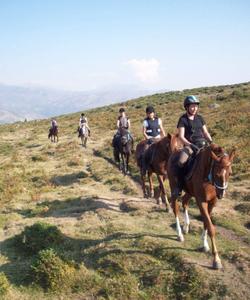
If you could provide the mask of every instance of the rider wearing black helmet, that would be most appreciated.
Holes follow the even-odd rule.
[[[130,132],[129,133],[130,126],[131,128],[130,120],[126,115],[125,109],[123,107],[119,109],[119,115],[117,119],[117,131],[113,138],[112,144],[114,147],[116,143],[120,137],[120,133],[121,129],[127,129],[129,137],[132,141],[133,144],[133,138]]]
[[[143,122],[143,134],[145,138],[147,141],[147,145],[145,146],[144,153],[148,149],[150,145],[160,139],[160,138],[165,136],[165,131],[164,131],[161,119],[156,116],[153,106],[147,106],[146,111],[146,117]],[[143,175],[146,175],[146,172],[148,168],[148,166],[150,162],[146,160],[145,156],[143,153],[142,160],[142,171]]]
[[[201,115],[197,114],[200,102],[196,96],[190,95],[185,98],[183,103],[186,113],[180,117],[177,125],[179,137],[184,144],[184,147],[181,151],[178,162],[176,167],[178,168],[176,176],[177,176],[178,185],[176,190],[174,193],[178,196],[180,195],[184,184],[183,171],[182,169],[192,154],[197,152],[201,148],[212,142],[212,139],[207,129],[205,121]]]

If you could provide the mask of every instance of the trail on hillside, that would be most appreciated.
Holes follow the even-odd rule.
[[[202,288],[206,293],[212,288],[211,297],[215,299],[250,299],[250,261],[249,182],[245,168],[247,153],[237,161],[237,169],[230,183],[226,198],[219,201],[214,210],[213,217],[217,230],[218,249],[222,260],[223,269],[219,271],[212,270],[212,253],[203,253],[197,250],[201,245],[202,224],[199,211],[194,203],[190,205],[191,228],[183,243],[177,241],[174,215],[166,212],[164,207],[156,204],[156,199],[143,199],[137,170],[133,159],[131,163],[131,175],[124,177],[113,160],[111,142],[113,134],[110,123],[110,109],[93,112],[93,124],[91,128],[92,137],[88,140],[87,149],[83,148],[75,132],[75,116],[62,116],[59,131],[59,143],[51,143],[47,138],[47,121],[13,125],[1,131],[0,174],[0,191],[3,198],[0,216],[1,229],[0,234],[0,270],[8,276],[13,288],[12,299],[46,299],[46,295],[41,291],[34,291],[26,282],[25,276],[30,265],[30,259],[13,250],[11,243],[13,237],[23,232],[24,228],[39,221],[56,225],[72,248],[63,250],[63,256],[73,260],[78,266],[82,264],[93,276],[93,295],[84,290],[70,294],[69,299],[78,299],[86,296],[98,299],[100,291],[105,290],[104,298],[145,299],[164,299],[171,291],[182,300],[183,294],[189,293],[187,297],[199,299],[199,285],[204,277]],[[166,108],[175,111],[178,104],[170,102]],[[138,116],[137,107],[142,104],[132,104],[134,117]],[[182,284],[188,282],[185,293],[175,284]],[[215,121],[214,131],[218,132],[223,131]],[[168,121],[176,122],[176,115],[170,115]],[[212,116],[218,118],[219,112],[215,111]],[[136,140],[140,138],[138,130]],[[183,214],[180,221],[183,225]],[[101,127],[98,118],[102,120]],[[164,102],[160,107],[165,108]],[[29,288],[34,295],[30,295]]]

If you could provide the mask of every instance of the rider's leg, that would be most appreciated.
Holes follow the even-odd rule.
[[[184,186],[184,182],[183,169],[184,166],[192,154],[193,152],[191,148],[192,147],[186,146],[181,150],[177,164],[175,167],[176,189],[175,187],[174,193],[175,196],[180,196]]]

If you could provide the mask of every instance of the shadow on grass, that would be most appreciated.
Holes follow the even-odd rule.
[[[86,176],[88,175],[81,171],[82,172],[68,174],[60,176],[55,176],[51,178],[50,182],[55,185],[58,186],[69,186],[75,183],[78,183],[80,179],[88,177]]]
[[[113,202],[106,200],[97,198],[83,197],[79,197],[75,198],[70,198],[63,201],[62,200],[46,201],[37,204],[34,209],[29,209],[17,210],[13,211],[27,218],[32,218],[36,216],[47,218],[45,217],[53,217],[58,218],[65,217],[79,217],[83,214],[90,211],[94,212],[100,209],[104,209],[115,212],[120,213],[126,212],[125,210],[121,212],[120,203]]]
[[[119,170],[118,166],[114,160],[110,157],[106,156],[103,152],[99,150],[93,149],[93,155],[98,157],[102,158],[115,167]],[[130,178],[138,184],[141,184],[141,180],[139,175],[138,174],[134,174],[134,175],[130,173],[131,174],[124,175]],[[134,165],[131,165],[130,163],[129,167],[130,171],[133,167],[134,170]]]
[[[125,254],[129,257],[135,255],[148,255],[161,260],[160,252],[167,250],[183,250],[183,248],[177,246],[161,247],[157,244],[153,244],[150,249],[137,249],[140,247],[134,247],[134,249],[128,248],[123,248],[119,245],[117,248],[117,242],[124,240],[135,240],[147,237],[151,237],[166,240],[176,240],[175,235],[163,235],[148,233],[140,233],[130,234],[122,232],[116,232],[99,239],[76,239],[63,235],[63,241],[60,248],[55,248],[59,256],[65,259],[73,260],[80,265],[83,261],[87,268],[92,268],[99,271],[103,268],[103,259],[109,256],[118,255],[117,260],[119,261],[123,259]],[[19,235],[5,240],[0,243],[1,254],[6,257],[6,263],[0,266],[0,272],[4,272],[11,283],[17,286],[27,286],[31,284],[33,280],[31,276],[31,266],[36,254],[30,255],[26,252],[23,245],[18,245],[17,243]],[[197,251],[194,249],[185,249],[188,251]],[[108,243],[114,243],[114,245],[110,244]]]

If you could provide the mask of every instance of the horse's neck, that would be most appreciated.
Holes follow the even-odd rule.
[[[210,155],[211,151],[209,147],[208,147],[205,149],[200,154],[199,168],[202,178],[207,178],[210,171],[212,160],[211,156]]]
[[[168,159],[170,155],[170,145],[169,141],[167,137],[165,137],[161,140],[156,144],[155,145],[157,148],[157,145],[160,149],[160,151],[158,151],[157,156],[160,157],[164,158],[164,159],[168,160]]]

